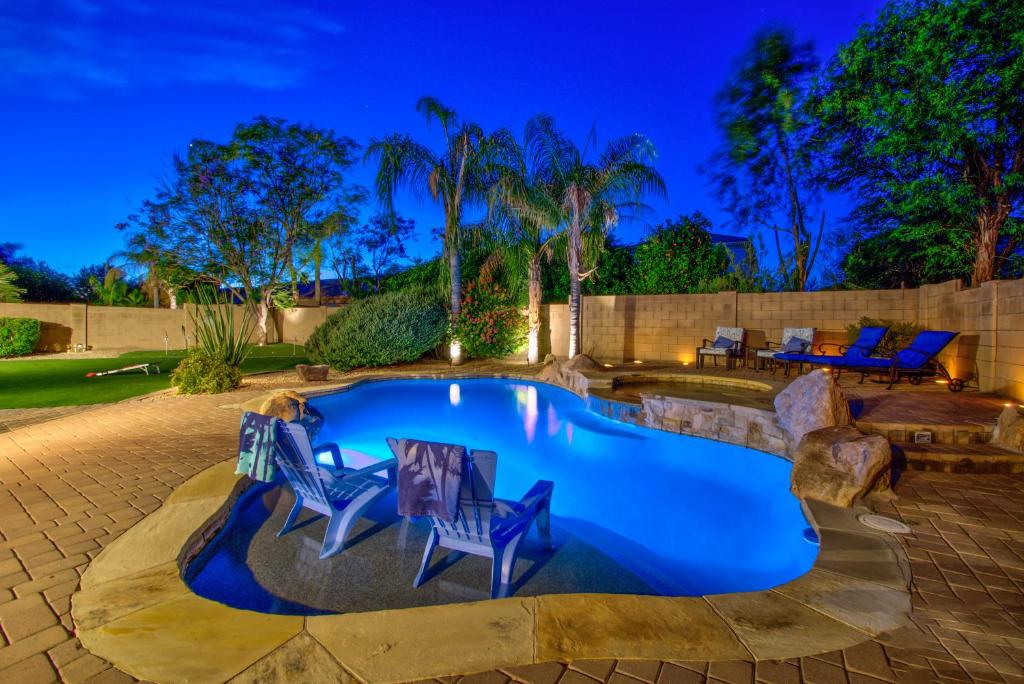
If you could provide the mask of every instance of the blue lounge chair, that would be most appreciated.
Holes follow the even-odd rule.
[[[924,377],[939,376],[946,380],[948,389],[954,392],[962,390],[964,385],[963,380],[952,377],[936,357],[959,333],[948,331],[920,331],[905,348],[899,350],[889,357],[849,358],[835,364],[840,373],[844,371],[860,372],[862,382],[872,372],[888,376],[888,389],[905,376],[911,384],[919,384]]]
[[[330,518],[320,554],[321,560],[341,552],[346,540],[356,520],[363,516],[370,506],[386,493],[395,483],[397,462],[392,458],[357,469],[346,468],[341,461],[340,451],[334,443],[312,449],[304,427],[299,424],[279,421],[277,427],[276,463],[293,488],[296,500],[278,536],[282,536],[293,529],[295,522],[304,507]],[[321,464],[324,460],[320,454],[329,455],[334,464],[333,468]]]
[[[436,516],[429,516],[432,528],[419,571],[413,582],[414,587],[420,587],[425,580],[433,552],[438,546],[458,552],[491,558],[492,566],[490,594],[493,599],[511,594],[511,583],[519,546],[535,519],[543,543],[550,549],[550,504],[554,483],[540,480],[517,502],[494,498],[493,494],[496,480],[497,456],[494,452],[474,450],[463,458],[458,504],[454,520],[448,523]],[[388,438],[388,445],[402,463],[410,440]],[[458,448],[453,445],[437,445],[441,447]]]
[[[825,347],[831,343],[823,343],[818,346],[820,354],[802,353],[780,353],[774,355],[775,361],[785,363],[785,375],[789,375],[790,368],[793,363],[798,363],[798,372],[803,372],[803,364],[833,366],[842,364],[846,361],[870,358],[883,339],[889,328],[881,326],[867,326],[861,328],[857,340],[849,345],[830,345],[838,347],[840,355],[825,355]]]

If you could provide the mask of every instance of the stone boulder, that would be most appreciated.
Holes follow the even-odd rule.
[[[775,397],[774,404],[780,425],[785,433],[790,454],[797,448],[805,434],[819,429],[837,426],[847,426],[853,423],[848,403],[836,378],[830,372],[818,369],[798,378]]]
[[[582,372],[592,370],[596,370],[603,367],[591,357],[585,354],[579,354],[574,357],[563,364],[563,367],[569,370]]]
[[[999,417],[991,440],[991,444],[1024,453],[1024,416],[1016,405],[1005,407]]]
[[[319,365],[297,364],[295,367],[301,379],[306,382],[323,381],[327,381],[330,368],[328,365]]]
[[[538,380],[563,387],[584,398],[588,395],[589,380],[580,372],[570,368],[553,357],[551,357],[537,376]]]
[[[304,426],[312,443],[324,422],[323,416],[314,408],[308,405],[308,399],[302,395],[290,390],[277,391],[265,400],[257,412],[262,414],[279,418],[287,422],[298,422]]]
[[[852,426],[835,426],[810,431],[803,436],[794,455],[794,463],[791,475],[791,491],[796,497],[813,499],[842,507],[849,507],[869,493],[888,491],[891,479],[891,448],[888,440],[879,435],[865,435]]]

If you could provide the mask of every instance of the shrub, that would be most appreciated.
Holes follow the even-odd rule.
[[[910,322],[902,322],[885,319],[877,319],[865,316],[860,318],[857,324],[847,326],[848,337],[850,344],[858,338],[860,327],[877,326],[884,326],[890,328],[874,353],[875,356],[890,356],[900,349],[906,346],[923,327]]]
[[[328,317],[326,321],[315,329],[305,344],[307,355],[316,363],[325,363],[338,370],[345,371],[358,367],[379,366],[416,360],[440,343],[445,333],[447,316],[444,307],[438,299],[418,290],[404,290],[376,295],[350,303]]]
[[[0,357],[21,356],[33,352],[39,339],[41,327],[39,320],[28,318],[0,318]]]
[[[714,244],[709,231],[711,222],[699,212],[691,216],[682,216],[659,225],[647,239],[636,247],[634,258],[635,262],[632,274],[632,291],[637,294],[659,294],[690,293],[707,289],[707,284],[727,272],[730,262],[728,251],[724,246]]]
[[[171,384],[176,387],[181,394],[211,394],[229,391],[239,386],[241,382],[241,370],[236,366],[230,365],[220,358],[211,357],[201,350],[193,349],[178,365],[171,373]]]
[[[464,353],[470,358],[503,358],[522,350],[526,342],[527,322],[506,292],[487,277],[477,282],[470,282],[465,286],[460,314],[455,323],[454,335],[461,343]]]

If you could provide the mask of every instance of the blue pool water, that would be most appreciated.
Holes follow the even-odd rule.
[[[634,426],[590,412],[581,398],[551,385],[500,379],[402,380],[372,382],[310,400],[326,419],[316,442],[336,442],[340,447],[382,459],[391,456],[386,437],[441,441],[498,452],[497,496],[517,500],[539,478],[555,482],[552,510],[556,544],[560,534],[576,536],[631,570],[664,595],[695,595],[767,589],[806,573],[813,564],[818,548],[803,538],[807,524],[797,499],[789,493],[790,463],[773,455],[729,444]]]

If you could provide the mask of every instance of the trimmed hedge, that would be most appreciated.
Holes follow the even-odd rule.
[[[380,366],[417,360],[441,342],[447,329],[447,316],[443,306],[434,296],[415,290],[402,290],[376,295],[350,303],[331,315],[315,329],[304,345],[307,354],[314,363],[325,363],[340,371],[347,371],[353,368]]]
[[[0,357],[22,356],[33,352],[39,340],[41,329],[40,320],[29,318],[0,318]]]
[[[222,359],[212,357],[200,349],[193,349],[186,358],[181,361],[171,374],[171,385],[177,387],[179,394],[212,394],[230,391],[240,385],[242,375],[239,367],[230,365]]]

